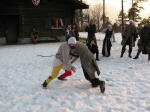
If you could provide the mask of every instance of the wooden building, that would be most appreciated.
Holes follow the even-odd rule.
[[[52,38],[60,40],[64,40],[65,32],[65,28],[67,24],[71,24],[74,23],[75,10],[78,9],[85,9],[89,6],[77,0],[1,0],[0,3],[0,38],[6,38],[6,42],[9,44],[17,43],[18,41],[22,42],[26,40],[30,40],[30,35],[33,28],[36,28],[38,31],[40,39],[41,38]]]

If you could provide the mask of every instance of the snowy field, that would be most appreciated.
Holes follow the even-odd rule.
[[[97,61],[101,71],[99,78],[106,81],[106,89],[105,94],[101,94],[99,88],[92,88],[89,82],[85,80],[81,69],[79,60],[74,64],[77,68],[77,72],[70,77],[69,76],[67,81],[60,81],[56,79],[51,82],[48,86],[48,89],[44,89],[40,86],[46,78],[50,75],[51,68],[53,60],[53,57],[40,57],[36,55],[50,55],[55,54],[58,48],[61,43],[45,43],[33,45],[32,44],[20,45],[6,45],[0,46],[0,112],[150,112],[150,63],[147,59],[147,55],[140,55],[139,59],[135,60],[131,58],[128,58],[128,53],[126,52],[123,58],[120,58],[121,46],[120,44],[121,38],[120,34],[115,34],[117,42],[114,42],[112,47],[111,56],[107,58],[106,57],[102,57],[101,53],[102,41],[105,35],[101,34],[96,34],[98,39],[98,43],[100,54],[100,61]],[[132,56],[135,56],[137,50],[136,46],[133,51]],[[80,33],[80,36],[85,37],[87,33]],[[63,71],[60,72],[63,73]]]

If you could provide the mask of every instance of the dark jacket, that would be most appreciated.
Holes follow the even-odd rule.
[[[144,26],[141,30],[140,35],[140,39],[138,41],[138,45],[139,49],[141,49],[144,55],[145,54],[150,53],[150,27],[146,26]]]
[[[132,25],[130,25],[130,24],[126,26],[123,32],[123,39],[121,43],[124,47],[125,43],[127,45],[129,45],[133,47],[135,46],[135,42],[138,37],[137,29],[136,26]]]
[[[86,32],[88,32],[87,43],[88,44],[90,44],[92,40],[95,40],[96,26],[97,25],[94,24],[87,26],[85,29]]]

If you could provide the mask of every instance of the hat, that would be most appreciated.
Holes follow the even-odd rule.
[[[133,20],[129,20],[130,23],[134,23],[134,21]]]
[[[76,38],[74,37],[70,37],[68,40],[68,44],[76,44]]]

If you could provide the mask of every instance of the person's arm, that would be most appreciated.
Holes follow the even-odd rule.
[[[73,57],[72,61],[71,59],[71,64],[75,62],[78,58],[79,57]]]

